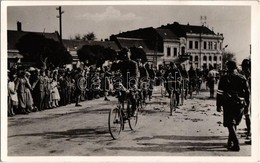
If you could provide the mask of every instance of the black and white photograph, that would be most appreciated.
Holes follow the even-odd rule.
[[[62,162],[179,162],[260,162],[259,153],[259,94],[259,77],[257,73],[259,46],[259,2],[255,1],[214,1],[101,1],[40,1],[1,1],[1,161],[20,162],[55,161]]]

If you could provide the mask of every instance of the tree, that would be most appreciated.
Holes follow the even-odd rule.
[[[116,51],[110,48],[104,48],[103,46],[97,45],[85,45],[77,51],[78,57],[80,61],[85,63],[85,65],[94,65],[94,63],[97,67],[101,67],[107,59],[111,61],[115,60],[116,56]]]
[[[82,39],[85,40],[91,41],[92,39],[92,41],[96,40],[96,34],[95,36],[94,32],[88,32],[88,34],[83,35]]]
[[[76,34],[75,36],[75,40],[81,40],[82,38],[80,34]]]
[[[146,54],[143,49],[144,48],[131,47],[130,49],[131,53],[131,57],[129,57],[133,60],[141,59],[142,64],[143,63],[147,62],[147,58]]]
[[[24,59],[31,62],[34,62],[38,68],[42,68],[46,69],[48,66],[53,65],[57,67],[58,66],[65,64],[71,63],[72,61],[72,56],[68,53],[63,45],[59,42],[55,41],[52,39],[48,39],[44,37],[44,35],[37,34],[33,33],[28,33],[30,34],[25,35],[19,39],[17,44],[16,45],[17,49],[18,49],[20,54],[23,55]]]
[[[81,62],[84,62],[85,65],[91,65],[95,64],[95,55],[91,50],[91,49],[90,45],[85,45],[77,51],[77,53],[78,57]]]
[[[104,61],[105,60],[113,61],[116,60],[117,54],[117,53],[114,49],[110,48],[105,48],[103,52],[104,57]]]
[[[226,69],[226,62],[230,60],[232,60],[236,61],[236,58],[234,53],[230,52],[224,52],[222,56],[222,61],[223,69]]]

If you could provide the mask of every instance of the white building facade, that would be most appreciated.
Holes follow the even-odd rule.
[[[187,36],[186,47],[186,53],[190,54],[189,64],[196,68],[202,69],[204,67],[208,69],[210,65],[212,66],[216,69],[222,69],[222,65],[223,39],[223,35],[198,34],[196,33],[187,33],[186,36]]]

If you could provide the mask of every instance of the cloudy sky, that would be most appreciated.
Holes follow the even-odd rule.
[[[84,6],[62,6],[62,10],[66,13],[63,14],[63,38],[68,39],[78,34],[85,34],[89,32],[94,32],[99,40],[107,38],[112,34],[140,28],[151,27],[157,27],[176,21],[182,24],[199,25],[201,24],[200,16],[206,16],[207,18],[206,23],[209,28],[214,30],[215,33],[223,33],[224,37],[224,45],[229,44],[226,50],[236,54],[238,62],[244,58],[249,56],[249,52],[251,41],[251,8],[247,6],[180,6],[168,5],[164,6],[154,5],[122,5],[100,6],[94,5],[92,6],[86,5]],[[21,6],[17,7],[12,6],[7,9],[7,28],[11,30],[16,30],[16,22],[18,21],[22,22],[22,29],[25,31],[50,32],[59,31],[59,23],[57,18],[58,12],[56,9],[57,6],[35,6],[25,7]]]

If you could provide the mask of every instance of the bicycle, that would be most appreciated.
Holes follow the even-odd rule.
[[[186,99],[187,95],[187,86],[188,88],[186,79],[183,79],[180,86],[180,98],[181,102],[180,100],[182,106],[184,103],[184,99]]]
[[[170,104],[170,116],[174,115],[173,114],[173,111],[176,111],[177,105],[177,98],[176,94],[177,92],[176,91],[172,89],[171,91]]]
[[[195,79],[190,79],[189,82],[189,93],[191,99],[193,94],[193,93],[196,89],[196,83]]]
[[[169,88],[171,93],[170,96],[170,116],[172,116],[173,111],[176,111],[177,105],[177,93],[180,92],[181,87],[180,89],[181,83],[180,85],[179,81],[168,81],[168,83],[173,83],[172,86],[174,87],[171,87],[167,86],[169,87],[168,90]]]
[[[139,107],[136,107],[136,114],[135,116],[131,116],[132,111],[131,108],[131,102],[128,95],[130,94],[128,93],[134,93],[134,95],[137,95],[137,92],[129,92],[125,94],[126,98],[126,99],[120,100],[120,96],[118,99],[118,102],[116,107],[111,109],[109,113],[108,124],[110,134],[114,140],[118,139],[120,136],[121,131],[124,130],[125,124],[127,121],[131,130],[135,130],[138,120],[138,113]],[[119,91],[119,95],[121,93],[122,96],[123,91]],[[126,101],[126,110],[124,109],[125,103]]]

